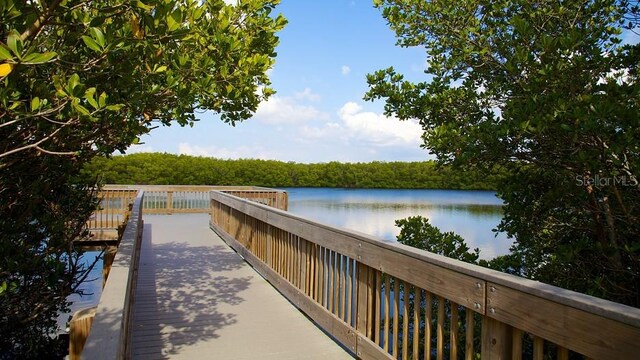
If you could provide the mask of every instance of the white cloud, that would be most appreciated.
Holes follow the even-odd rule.
[[[153,152],[157,151],[154,148],[154,147],[143,144],[135,144],[137,145],[132,145],[126,150],[126,154],[141,153]]]
[[[342,121],[342,125],[350,136],[376,146],[405,146],[418,147],[422,143],[421,138],[423,131],[421,127],[417,122],[412,120],[400,121],[396,118],[386,116],[372,112],[362,111],[362,107],[354,102],[347,102],[338,110],[338,115]]]
[[[314,102],[318,102],[321,98],[318,94],[311,92],[313,91],[309,88],[305,88],[303,91],[295,93],[293,98],[300,100],[306,100]]]
[[[223,159],[239,159],[243,158],[264,159],[275,159],[278,157],[261,147],[254,147],[240,146],[233,149],[225,148],[221,148],[214,146],[204,146],[194,145],[187,143],[180,143],[178,153],[186,155],[196,156],[213,157]]]
[[[299,129],[299,132],[302,139],[309,140],[316,140],[326,138],[335,138],[339,136],[343,132],[343,127],[339,124],[334,122],[330,122],[321,127],[304,126]]]
[[[237,5],[238,0],[223,0],[225,4],[233,6]]]
[[[312,120],[321,119],[327,119],[328,115],[315,107],[304,103],[306,101],[319,101],[320,97],[307,88],[300,92],[296,93],[293,97],[289,96],[282,97],[277,95],[271,96],[268,100],[261,103],[258,108],[253,118],[257,121],[271,125],[280,124],[292,124],[301,123]]]
[[[345,76],[349,74],[351,70],[349,66],[345,65],[344,64],[341,68],[341,71],[342,75],[346,75]]]

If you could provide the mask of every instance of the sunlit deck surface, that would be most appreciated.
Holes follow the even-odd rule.
[[[132,354],[134,359],[348,359],[353,358],[290,303],[214,233],[208,226],[209,216],[205,214],[183,215],[144,215],[145,222],[133,319]]]

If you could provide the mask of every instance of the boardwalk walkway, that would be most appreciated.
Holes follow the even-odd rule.
[[[320,330],[281,295],[208,228],[208,214],[166,216],[154,215],[144,217],[145,223],[133,319],[134,323],[132,346],[134,359],[338,359],[351,359],[350,355]]]

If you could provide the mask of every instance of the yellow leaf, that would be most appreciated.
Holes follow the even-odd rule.
[[[134,38],[139,39],[143,38],[144,34],[143,30],[138,22],[138,18],[134,15],[133,15],[130,22],[131,22],[132,31]]]
[[[4,77],[11,73],[14,66],[13,64],[7,63],[2,63],[4,64],[0,64],[0,77]]]

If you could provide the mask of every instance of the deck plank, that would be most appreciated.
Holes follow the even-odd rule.
[[[351,355],[334,342],[291,304],[209,229],[207,214],[183,215],[146,215],[133,321],[132,352],[134,359],[257,359],[352,359]]]

